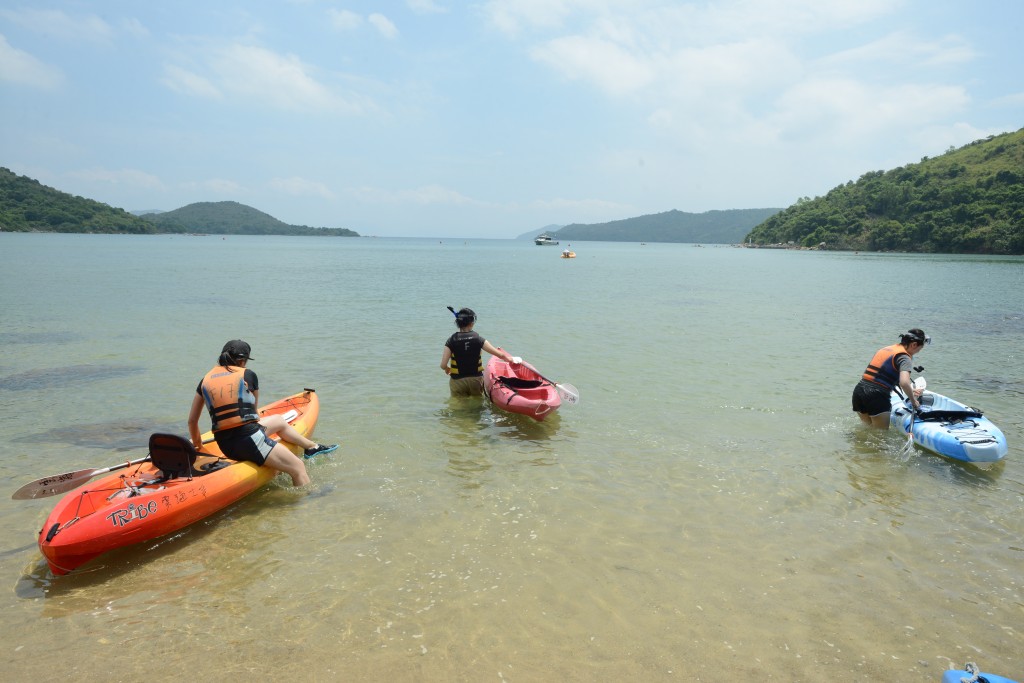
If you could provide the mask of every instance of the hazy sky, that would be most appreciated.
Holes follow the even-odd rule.
[[[912,163],[982,137],[1024,128],[1024,3],[1017,0],[528,0],[344,2],[330,0],[0,1],[0,165],[61,190],[130,210],[170,210],[198,201],[238,200],[291,224],[350,228],[366,236],[511,237],[552,224],[601,222],[666,211],[784,207],[870,172]]]

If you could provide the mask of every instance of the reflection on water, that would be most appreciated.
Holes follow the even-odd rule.
[[[899,510],[912,495],[908,493],[909,477],[915,478],[922,472],[943,481],[974,488],[986,488],[996,485],[1007,461],[981,465],[949,459],[916,446],[909,452],[904,451],[905,437],[894,430],[877,430],[858,425],[847,433],[851,452],[837,454],[846,469],[851,488],[868,493],[871,501],[893,512]]]
[[[86,364],[26,371],[0,378],[0,389],[15,391],[30,391],[44,389],[67,388],[76,388],[89,383],[141,374],[144,368],[137,366],[102,365]]]
[[[281,529],[280,513],[290,506],[303,503],[308,495],[317,496],[317,489],[295,489],[275,479],[270,484],[230,507],[208,518],[169,535],[106,553],[64,576],[54,578],[41,554],[37,553],[15,585],[15,594],[22,599],[46,598],[46,608],[42,614],[52,617],[60,617],[94,609],[92,596],[96,590],[112,595],[114,600],[134,596],[140,589],[152,593],[154,600],[165,602],[175,599],[183,589],[216,576],[219,582],[247,581],[265,577],[274,566],[264,555],[274,555],[275,544],[281,543],[285,534]],[[124,577],[140,573],[157,576],[144,579],[143,586],[124,581]]]
[[[1024,378],[1014,377],[1007,377],[993,376],[989,377],[977,376],[965,376],[958,380],[957,385],[970,391],[979,392],[989,392],[994,391],[1003,392],[1020,396],[1024,396]]]
[[[45,431],[12,438],[11,442],[26,443],[51,442],[66,443],[76,446],[117,450],[146,449],[150,435],[157,432],[170,433],[184,433],[186,428],[182,422],[164,422],[153,419],[149,420],[137,418],[133,419],[60,427]]]
[[[492,460],[498,457],[504,461],[515,459],[539,466],[553,465],[555,461],[553,437],[560,432],[561,418],[557,412],[540,422],[527,416],[496,409],[484,399],[473,397],[449,397],[446,406],[436,412],[441,428],[441,447],[448,457],[448,472],[463,481],[465,489],[477,489],[486,481],[484,476],[493,466]]]
[[[0,345],[23,344],[64,344],[82,339],[81,335],[68,331],[40,332],[16,332],[6,331],[0,333]]]

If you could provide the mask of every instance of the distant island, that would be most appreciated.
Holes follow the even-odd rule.
[[[33,179],[18,175],[5,168],[0,168],[0,230],[15,232],[39,232],[137,234],[179,233],[271,235],[348,236],[359,237],[358,233],[344,228],[319,228],[286,224],[256,209],[232,201],[196,203],[168,212],[147,211],[136,215],[97,201],[71,195],[43,185]]]
[[[259,235],[360,236],[355,232],[347,229],[331,228],[317,228],[305,226],[288,225],[265,213],[248,206],[232,201],[194,203],[172,211],[157,213],[146,213],[142,218],[160,228],[160,232],[182,232],[193,233],[200,232],[227,235],[236,234]]]
[[[558,240],[697,243],[718,244],[735,244],[741,242],[751,229],[782,209],[777,208],[754,209],[713,210],[702,213],[689,213],[676,210],[597,224],[572,224],[564,226],[550,225],[538,232],[525,233],[521,238],[532,238],[539,234],[544,233]]]
[[[1024,128],[1016,132],[989,137],[937,156],[891,170],[867,172],[856,181],[840,185],[821,198],[804,198],[754,228],[744,240],[752,245],[844,250],[1013,255],[1024,255]]]

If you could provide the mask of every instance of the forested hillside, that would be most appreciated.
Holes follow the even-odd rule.
[[[841,250],[853,250],[996,254],[1024,254],[1024,129],[1016,132],[990,137],[947,152],[941,156],[887,171],[872,171],[815,199],[805,198],[754,228],[746,239],[756,245],[787,244]]]
[[[18,175],[5,168],[0,168],[0,230],[15,232],[121,233],[132,234],[183,233],[308,235],[323,236],[359,236],[355,231],[338,228],[317,228],[289,225],[253,208],[234,202],[197,203],[173,211],[136,216],[126,211],[93,200],[71,195],[43,185],[31,178]]]
[[[289,225],[265,213],[251,207],[232,201],[199,202],[168,212],[146,214],[143,219],[159,227],[161,232],[181,232],[227,234],[250,234],[358,236],[356,232],[346,229],[323,228]]]
[[[754,209],[715,210],[699,214],[683,212],[676,210],[598,224],[571,224],[548,234],[560,240],[667,242],[733,244],[741,242],[751,229],[780,210],[776,208]]]
[[[92,200],[71,195],[43,185],[34,179],[18,175],[5,168],[0,168],[0,230],[16,232],[64,232],[127,233],[142,234],[158,232],[156,228],[146,221],[123,210]]]

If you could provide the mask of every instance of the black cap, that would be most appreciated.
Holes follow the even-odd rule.
[[[239,360],[245,359],[248,360],[255,360],[250,356],[251,348],[249,344],[241,340],[231,340],[224,345],[222,352],[230,355],[232,359]]]

